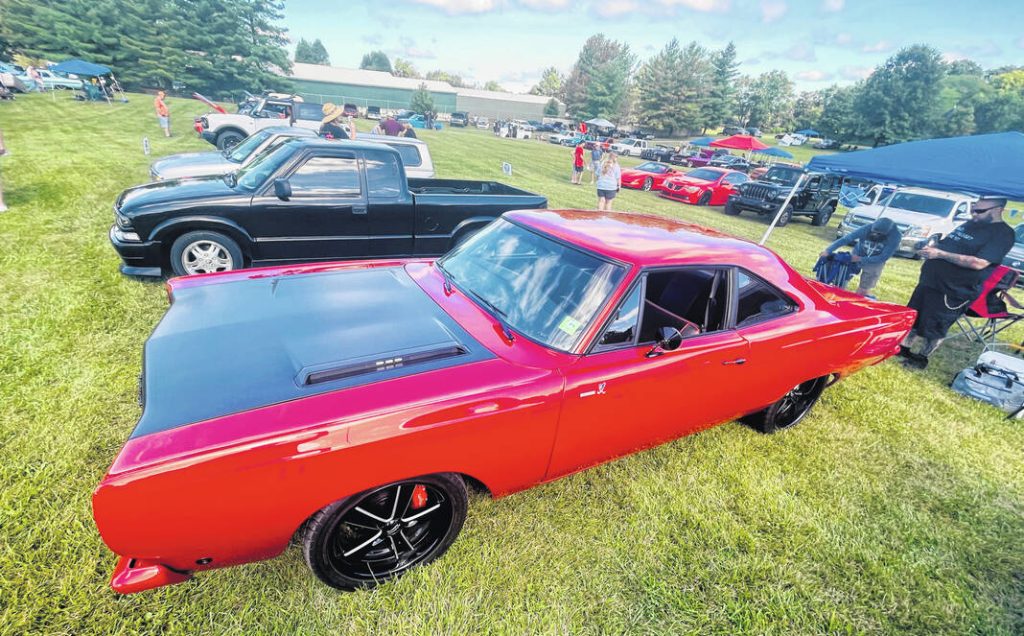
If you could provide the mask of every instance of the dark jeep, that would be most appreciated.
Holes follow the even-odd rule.
[[[724,209],[726,215],[737,215],[744,211],[752,211],[762,215],[774,216],[789,192],[802,174],[802,168],[785,166],[773,166],[757,180],[740,185],[737,193],[729,197]],[[828,223],[836,208],[843,178],[838,175],[815,173],[809,175],[805,182],[794,194],[790,203],[779,218],[778,225],[784,227],[795,215],[810,216],[812,225],[823,226]]]

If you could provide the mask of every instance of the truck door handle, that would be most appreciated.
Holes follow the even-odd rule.
[[[365,215],[369,212],[367,206],[353,206],[352,211],[352,215]]]
[[[745,364],[746,360],[745,358],[736,358],[738,359],[724,361],[722,365],[740,365]]]

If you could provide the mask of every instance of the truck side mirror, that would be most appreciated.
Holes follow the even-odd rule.
[[[292,190],[289,181],[286,179],[276,179],[274,182],[274,188],[275,194],[280,200],[287,201],[292,195]]]

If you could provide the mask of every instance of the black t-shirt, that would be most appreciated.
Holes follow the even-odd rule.
[[[1015,239],[1014,231],[1004,222],[994,223],[969,221],[956,228],[936,244],[939,249],[952,253],[970,255],[988,261],[991,265],[981,270],[976,270],[959,266],[940,258],[928,260],[922,266],[920,284],[942,290],[964,299],[975,297],[980,291],[983,281],[990,275],[995,266],[999,265],[1012,247]]]
[[[350,139],[344,128],[332,122],[329,123],[322,124],[319,131],[319,136],[331,139]]]

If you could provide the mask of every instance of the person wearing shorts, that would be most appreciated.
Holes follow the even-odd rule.
[[[169,110],[164,100],[166,96],[165,91],[158,91],[156,98],[154,100],[154,105],[160,126],[163,130],[166,138],[171,136],[169,128]]]
[[[617,194],[621,186],[621,169],[614,153],[608,153],[601,164],[596,182],[598,198],[598,209],[603,210],[610,211],[612,201]]]
[[[572,183],[577,185],[581,184],[582,176],[584,169],[584,150],[582,142],[577,144],[574,149],[573,170],[571,181]]]
[[[853,245],[852,262],[860,264],[861,270],[859,282],[856,293],[863,296],[870,296],[871,292],[878,282],[885,264],[896,252],[899,247],[902,235],[898,228],[891,218],[883,217],[863,226],[830,244],[819,256],[827,257],[841,247]]]
[[[591,172],[591,182],[593,185],[596,181],[601,164],[601,161],[603,153],[600,144],[600,142],[595,140],[594,145],[590,152],[591,158],[590,168]]]

